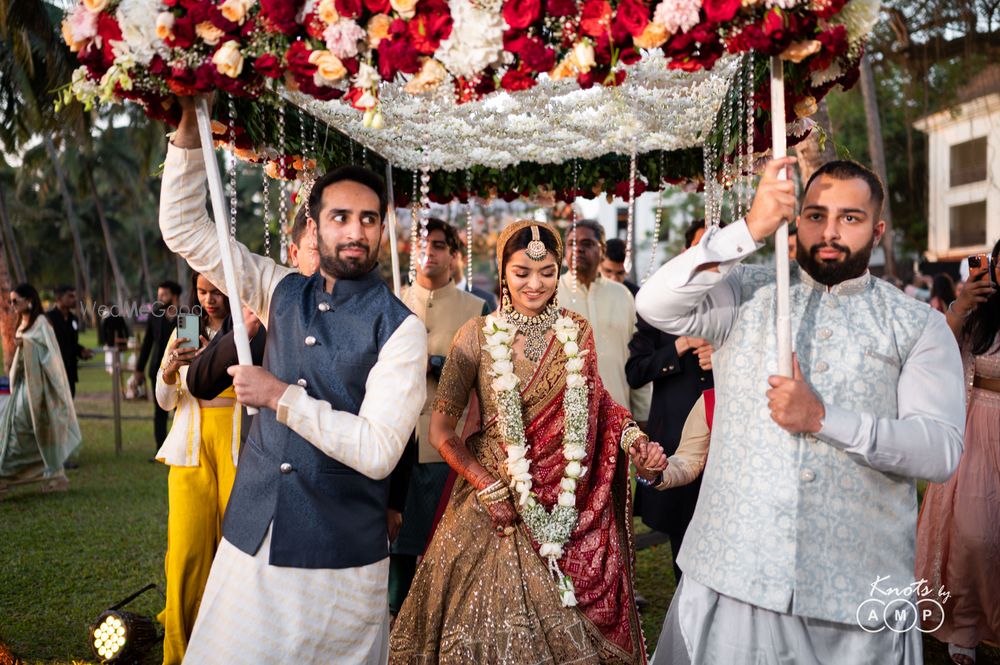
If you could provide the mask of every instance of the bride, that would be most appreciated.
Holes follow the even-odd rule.
[[[613,401],[599,379],[592,329],[585,319],[557,306],[555,298],[562,247],[557,233],[547,224],[521,220],[508,226],[498,239],[497,254],[503,301],[497,313],[470,321],[458,331],[442,373],[431,422],[431,441],[458,475],[450,500],[397,619],[390,642],[390,663],[645,663],[645,649],[635,605],[629,456],[648,483],[667,465],[662,449],[641,432],[626,409]],[[474,391],[478,401],[479,431],[462,441],[454,430]]]

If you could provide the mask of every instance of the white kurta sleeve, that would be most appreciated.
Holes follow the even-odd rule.
[[[194,270],[202,274],[225,294],[226,286],[216,229],[206,210],[206,172],[201,149],[184,149],[168,144],[162,180],[159,213],[159,223],[164,242],[170,250],[182,256]],[[236,274],[240,287],[239,300],[253,309],[266,328],[269,303],[274,289],[280,281],[295,270],[277,264],[269,258],[254,254],[245,246],[235,241],[230,241]]]
[[[901,368],[897,390],[898,418],[890,418],[850,411],[832,404],[825,404],[825,417],[818,438],[846,452],[861,462],[879,471],[944,483],[956,469],[963,449],[963,435],[965,419],[965,397],[961,356],[956,342],[942,315],[932,311],[921,335]]]
[[[689,335],[708,339],[717,347],[724,341],[735,320],[740,305],[738,271],[731,272],[739,262],[762,245],[754,242],[744,221],[740,221],[723,228],[709,228],[699,243],[662,266],[642,287],[636,297],[637,312],[646,322],[665,332],[677,335]],[[718,272],[703,268],[718,263]]]
[[[363,401],[357,415],[334,409],[328,402],[310,397],[304,388],[294,385],[288,387],[279,401],[276,420],[286,425],[328,456],[373,479],[379,480],[388,476],[395,467],[414,428],[426,398],[427,335],[425,326],[417,316],[411,314],[397,329],[382,348],[377,361],[368,374]]]

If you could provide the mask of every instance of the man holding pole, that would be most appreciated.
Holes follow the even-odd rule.
[[[384,183],[375,173],[359,167],[342,167],[316,179],[307,202],[315,227],[320,261],[319,272],[309,277],[254,254],[234,240],[223,248],[205,210],[205,166],[193,100],[182,99],[183,116],[165,159],[159,223],[167,246],[216,283],[223,283],[223,252],[232,252],[232,264],[240,278],[238,295],[269,329],[264,368],[238,365],[229,369],[239,402],[259,410],[241,454],[236,479],[222,527],[223,539],[213,565],[184,662],[189,663],[333,663],[379,663],[385,661],[388,632],[387,582],[389,566],[386,515],[390,474],[399,459],[425,399],[427,335],[423,323],[395,298],[380,277],[376,263],[388,205]]]
[[[794,183],[779,176],[795,160],[784,158],[768,163],[748,217],[723,229],[710,228],[700,244],[664,265],[639,291],[636,308],[643,319],[667,333],[705,338],[717,349],[712,358],[717,398],[711,448],[698,503],[678,559],[684,575],[668,614],[653,663],[722,663],[733,664],[826,663],[917,664],[922,660],[914,597],[901,596],[913,583],[917,477],[941,482],[952,474],[961,455],[964,418],[961,360],[943,316],[868,274],[868,259],[885,226],[880,217],[885,190],[873,172],[853,162],[839,161],[820,167],[805,186],[798,222],[797,264],[791,269],[789,308],[796,354],[791,377],[777,376],[775,269],[770,265],[741,265],[785,221],[795,218]]]

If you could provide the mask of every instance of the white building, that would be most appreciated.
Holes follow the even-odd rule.
[[[988,252],[1000,236],[1000,65],[991,65],[973,78],[959,93],[959,103],[951,108],[920,118],[913,126],[928,135],[929,149],[929,231],[927,259],[934,262],[957,261],[971,254]]]

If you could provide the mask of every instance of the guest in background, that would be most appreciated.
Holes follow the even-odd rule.
[[[155,390],[156,379],[168,341],[176,325],[176,319],[182,291],[181,285],[171,280],[165,280],[157,286],[157,299],[150,311],[146,326],[146,330],[134,372],[137,379],[142,381],[144,368],[148,367],[148,372],[151,383]],[[158,402],[154,399],[154,435],[156,450],[160,449],[167,436],[167,428],[168,412],[159,406]],[[150,461],[156,461],[154,456]]]
[[[162,409],[175,411],[172,428],[155,458],[170,467],[168,478],[168,541],[165,561],[166,581],[166,605],[157,618],[164,626],[164,665],[182,662],[195,621],[214,556],[221,538],[221,523],[235,478],[240,438],[241,412],[232,386],[208,399],[199,399],[191,392],[187,382],[189,366],[200,352],[225,326],[230,315],[229,302],[225,295],[203,275],[193,273],[190,310],[201,311],[201,338],[196,348],[181,346],[190,340],[178,338],[176,329],[171,333],[155,386],[156,399]]]
[[[605,252],[604,228],[596,220],[579,220],[572,232],[567,233],[564,263],[570,270],[559,279],[558,300],[560,305],[585,317],[593,328],[600,376],[605,387],[617,403],[629,409],[641,424],[648,418],[650,404],[651,386],[645,385],[631,389],[626,378],[625,367],[629,354],[628,346],[636,329],[637,320],[634,299],[625,286],[601,276],[599,268]]]
[[[79,323],[75,312],[78,303],[76,290],[73,286],[63,285],[55,288],[55,304],[46,314],[53,329],[58,342],[72,396],[75,396],[76,384],[78,380],[78,359],[88,360],[93,356],[92,351],[79,344]]]
[[[313,274],[319,266],[319,260],[314,228],[306,235],[306,231],[310,229],[310,221],[308,217],[308,207],[304,203],[296,213],[290,234],[290,241],[288,247],[288,265],[299,270],[300,274],[308,276]]]
[[[48,318],[44,316],[40,299],[35,287],[22,283],[9,293],[10,306],[21,317],[16,334],[16,347],[10,373],[10,396],[0,415],[0,500],[11,485],[32,482],[43,482],[42,492],[65,491],[69,486],[64,471],[65,463],[81,444],[81,437],[71,392],[57,339]]]
[[[639,318],[637,331],[629,345],[630,355],[625,368],[630,387],[637,388],[652,383],[652,396],[647,431],[651,438],[661,443],[667,455],[675,455],[686,419],[703,392],[713,388],[711,365],[712,346],[705,339],[670,334],[660,331]],[[636,490],[635,512],[647,526],[669,536],[676,582],[680,579],[681,571],[677,564],[677,557],[697,503],[701,482],[699,478],[692,483],[663,491],[639,484]],[[685,251],[699,242],[705,231],[705,221],[700,219],[691,223],[685,233]]]
[[[611,238],[606,241],[605,253],[600,265],[600,272],[604,278],[624,284],[634,298],[639,288],[636,284],[627,279],[627,272],[624,265],[626,254],[626,246],[624,241],[618,238]]]
[[[454,228],[440,219],[430,218],[427,225],[428,234],[425,261],[418,262],[415,283],[403,288],[401,298],[404,304],[422,320],[428,332],[427,397],[416,428],[418,456],[414,466],[398,538],[391,549],[390,562],[390,610],[394,615],[398,613],[412,583],[418,561],[428,543],[435,514],[451,469],[430,441],[429,434],[432,408],[444,362],[456,333],[466,322],[490,311],[482,299],[457,288],[452,278],[453,257],[459,253],[458,235]]]
[[[1000,568],[1000,387],[1000,293],[997,288],[1000,277],[1000,244],[999,240],[992,249],[992,276],[984,259],[980,268],[972,268],[961,295],[947,310],[948,323],[959,342],[965,371],[967,413],[964,436],[964,450],[955,474],[945,483],[929,483],[924,495],[917,531],[916,577],[928,580],[928,589],[948,591],[950,598],[937,597],[945,612],[925,619],[924,625],[937,639],[948,643],[951,659],[960,665],[973,665],[976,660],[976,647],[983,642],[1000,643],[1000,598],[996,576]]]
[[[946,313],[948,308],[957,297],[954,282],[950,275],[946,273],[938,273],[933,279],[931,291],[930,303],[931,307],[942,313]]]
[[[798,242],[797,227],[793,225],[789,225],[788,230],[788,255],[790,260],[796,260]]]

